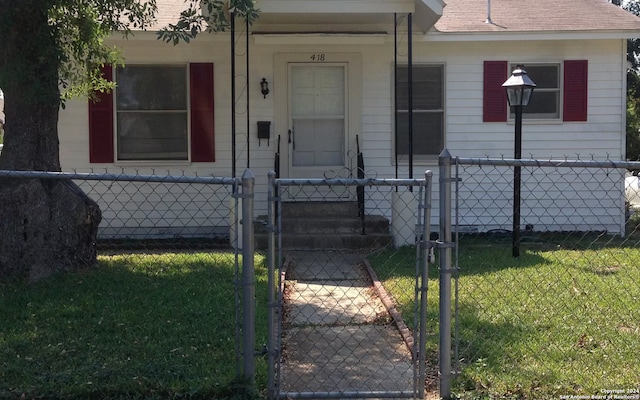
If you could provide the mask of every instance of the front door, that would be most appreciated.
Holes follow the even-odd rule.
[[[348,144],[346,140],[346,128],[348,124],[348,114],[346,97],[346,65],[334,63],[324,64],[289,63],[289,121],[287,134],[289,147],[288,167],[290,178],[326,178],[344,177],[347,168],[346,155]]]
[[[356,137],[362,138],[360,134],[362,119],[362,68],[361,55],[357,53],[325,53],[301,52],[299,53],[277,53],[274,58],[274,110],[276,137],[280,139],[279,157],[280,177],[285,178],[344,178],[356,175]],[[337,197],[341,199],[351,195],[346,190],[339,194],[317,193],[325,199]]]

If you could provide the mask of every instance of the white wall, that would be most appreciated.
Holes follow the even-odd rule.
[[[587,59],[589,63],[588,122],[525,122],[523,129],[522,157],[557,158],[572,158],[621,159],[624,155],[624,48],[622,40],[591,40],[512,42],[439,42],[419,40],[414,43],[414,63],[445,63],[446,85],[446,145],[453,156],[470,157],[512,157],[514,128],[512,123],[482,123],[482,96],[483,62],[487,60],[505,60],[511,62],[560,62],[567,59]],[[273,167],[277,134],[281,135],[286,146],[286,128],[275,123],[273,110],[286,104],[274,104],[274,54],[279,53],[360,53],[362,58],[361,129],[361,145],[368,174],[383,178],[394,177],[392,95],[393,38],[370,40],[348,37],[342,45],[338,39],[328,40],[310,35],[306,44],[299,36],[292,45],[285,36],[258,44],[251,37],[249,89],[251,121],[249,127],[250,166],[256,177],[257,205],[256,215],[266,213],[267,174]],[[214,38],[202,38],[191,43],[174,46],[158,41],[151,35],[139,35],[148,39],[113,42],[122,47],[127,63],[144,63],[214,62],[215,66],[215,93],[216,159],[215,163],[148,164],[89,164],[88,114],[86,102],[77,100],[68,102],[65,110],[61,110],[59,126],[62,168],[66,170],[124,171],[128,173],[189,174],[231,176],[231,75],[229,37],[224,34]],[[241,176],[247,162],[246,120],[244,97],[237,102],[237,175]],[[265,140],[259,145],[256,133],[258,119],[271,121],[272,137],[269,144]],[[413,176],[420,179],[426,169],[433,169],[437,177],[437,161],[416,163]],[[260,93],[260,81],[263,76],[269,81],[272,91],[265,100]],[[244,93],[244,77],[235,79],[239,95]],[[237,57],[238,74],[244,74],[244,58]],[[409,175],[405,162],[399,166],[401,179]],[[239,37],[238,54],[244,53],[244,37]],[[434,202],[437,206],[438,186],[434,186]],[[437,211],[433,217],[437,223]]]

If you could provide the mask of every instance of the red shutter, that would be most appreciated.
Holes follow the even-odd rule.
[[[505,91],[502,85],[508,76],[508,65],[507,61],[485,61],[484,66],[483,108],[483,122],[507,122],[507,100]]]
[[[190,66],[190,108],[191,130],[191,162],[211,162],[215,161],[214,118],[214,69],[212,63],[192,63]]]
[[[564,88],[563,121],[587,121],[588,74],[588,60],[566,60],[564,63]]]
[[[96,92],[97,101],[89,101],[89,146],[90,163],[112,163],[114,160],[114,151],[113,92]],[[105,79],[112,81],[112,66],[107,64],[102,67],[102,73]]]

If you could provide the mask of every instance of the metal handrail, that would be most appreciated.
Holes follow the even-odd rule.
[[[278,135],[277,144],[277,150],[275,156],[274,165],[275,177],[276,179],[280,178],[280,147],[281,137],[282,136]]]

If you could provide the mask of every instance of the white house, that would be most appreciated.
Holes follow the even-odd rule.
[[[149,173],[155,171],[230,177],[234,165],[238,177],[248,165],[256,176],[257,215],[266,211],[267,172],[273,169],[278,136],[281,144],[281,177],[318,177],[340,175],[353,164],[357,136],[367,169],[384,178],[409,177],[407,73],[410,54],[413,66],[414,120],[413,177],[420,177],[426,169],[437,170],[437,157],[445,145],[453,155],[462,157],[507,156],[513,153],[513,123],[501,85],[517,64],[522,64],[537,85],[531,104],[524,110],[523,154],[549,159],[578,153],[617,159],[625,158],[626,39],[640,36],[640,19],[604,0],[262,0],[255,2],[261,16],[249,29],[238,19],[235,30],[235,59],[232,63],[231,33],[201,34],[196,40],[175,46],[156,40],[156,32],[139,32],[127,41],[115,35],[110,42],[122,48],[127,66],[104,71],[119,84],[115,92],[94,105],[72,100],[61,112],[59,126],[62,169]],[[174,21],[185,4],[177,0],[159,0],[158,28]],[[232,133],[232,104],[236,104],[234,137]],[[260,90],[263,77],[270,91],[264,96]],[[262,125],[264,138],[258,138],[258,121],[269,122]],[[412,32],[407,31],[411,15]],[[235,82],[235,101],[231,94]]]

